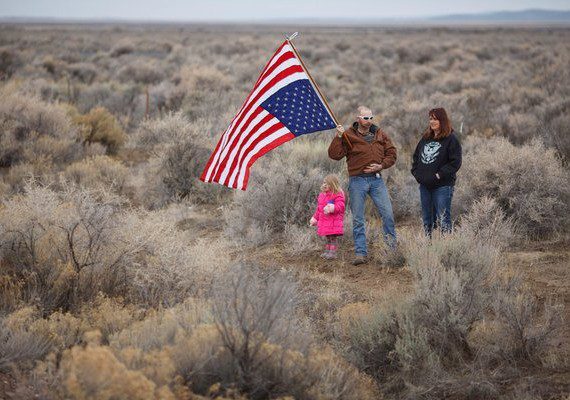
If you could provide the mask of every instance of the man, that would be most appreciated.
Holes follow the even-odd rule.
[[[337,128],[337,134],[328,148],[329,157],[335,160],[340,160],[345,156],[349,175],[349,192],[350,204],[353,220],[353,232],[355,251],[354,265],[362,264],[368,261],[367,245],[365,231],[365,206],[366,194],[370,196],[382,219],[385,242],[393,249],[396,245],[396,235],[391,201],[385,184],[381,175],[381,171],[394,165],[397,157],[396,149],[388,136],[380,128],[373,124],[373,115],[369,107],[359,106],[357,120],[351,127],[346,130],[340,124]]]

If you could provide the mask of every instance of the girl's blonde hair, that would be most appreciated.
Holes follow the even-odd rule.
[[[337,193],[342,192],[342,190],[339,179],[335,174],[328,174],[324,179],[324,180],[329,187],[330,189],[333,193]]]

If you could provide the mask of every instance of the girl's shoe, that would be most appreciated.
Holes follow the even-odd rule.
[[[331,259],[329,258],[330,250],[327,250],[321,254],[320,257],[324,259]]]
[[[327,259],[335,259],[337,258],[337,254],[336,251],[332,250],[330,250]]]

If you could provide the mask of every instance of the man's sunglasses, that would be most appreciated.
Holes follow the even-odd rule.
[[[360,116],[358,117],[364,120],[371,120],[375,117],[373,116]]]

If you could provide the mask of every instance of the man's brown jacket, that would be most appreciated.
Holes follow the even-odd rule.
[[[339,160],[346,156],[349,175],[353,176],[362,174],[365,167],[373,163],[381,164],[384,170],[394,165],[397,157],[397,152],[395,147],[387,134],[375,125],[371,125],[370,131],[375,133],[375,139],[369,144],[359,132],[353,127],[346,129],[345,133],[353,147],[348,146],[346,138],[335,136],[329,147],[328,151],[329,157],[335,160]]]

